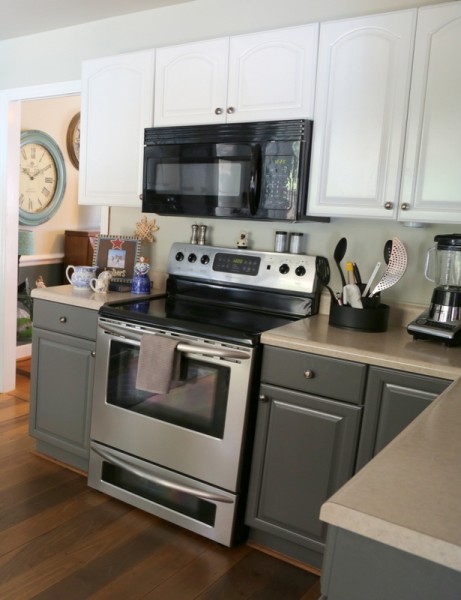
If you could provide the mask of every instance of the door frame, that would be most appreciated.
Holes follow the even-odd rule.
[[[3,292],[0,296],[0,393],[14,390],[16,383],[16,325],[18,268],[17,256],[18,244],[18,205],[17,201],[19,190],[19,165],[21,101],[81,94],[81,80],[71,81],[18,88],[0,91],[0,196],[3,200],[0,204],[0,288]]]

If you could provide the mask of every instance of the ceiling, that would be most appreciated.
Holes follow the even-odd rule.
[[[45,0],[45,2],[37,2],[37,0],[16,0],[3,10],[3,16],[0,20],[0,40],[4,40],[84,23],[157,8],[193,1],[194,0]],[[0,0],[0,4],[6,4],[5,0]]]

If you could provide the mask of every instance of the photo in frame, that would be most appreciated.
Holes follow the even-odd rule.
[[[112,277],[111,282],[131,284],[133,279],[135,263],[139,260],[141,243],[138,238],[125,236],[113,235],[98,235],[96,239],[93,257],[93,266],[97,266],[100,271],[106,270],[112,272]]]

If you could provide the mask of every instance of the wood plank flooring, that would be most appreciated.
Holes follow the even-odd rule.
[[[318,576],[254,549],[244,544],[232,549],[226,548],[88,488],[84,477],[33,454],[34,442],[28,435],[29,385],[27,368],[18,364],[17,390],[0,396],[0,600],[138,600],[317,600],[320,595]]]

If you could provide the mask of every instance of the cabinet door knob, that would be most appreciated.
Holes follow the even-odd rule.
[[[264,394],[260,394],[259,396],[259,400],[262,402],[268,402],[269,400],[269,398]]]
[[[391,202],[387,202],[384,204],[384,208],[387,210],[392,210],[393,208],[393,203]]]
[[[310,370],[306,370],[304,373],[304,378],[309,379],[310,379],[314,378],[315,374],[314,371]]]
[[[409,210],[410,206],[408,203],[402,203],[401,206],[401,210],[405,211],[408,210]]]
[[[62,315],[59,319],[59,322],[62,323],[66,323],[67,321],[67,317],[63,316]]]
[[[218,108],[215,109],[215,114],[217,115],[221,115],[223,113],[223,109],[218,107]]]
[[[235,108],[233,107],[228,107],[227,109],[227,113],[229,114],[233,114],[235,112]]]
[[[95,357],[96,356],[96,352],[94,351],[91,352],[91,357]]]

